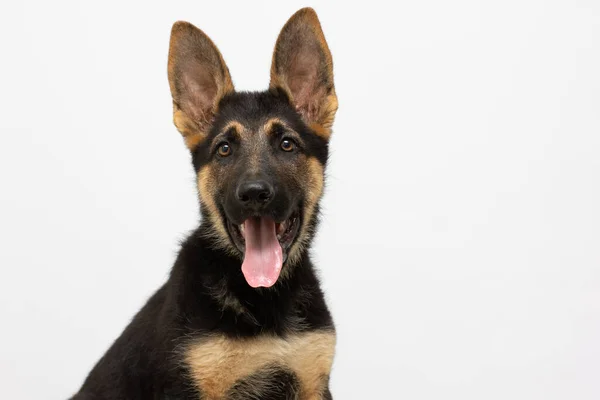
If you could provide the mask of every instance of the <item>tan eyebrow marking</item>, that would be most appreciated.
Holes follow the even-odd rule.
[[[237,134],[241,136],[246,129],[240,122],[236,121],[232,121],[228,123],[227,123],[223,129],[222,129],[221,133],[224,133],[228,131],[232,128],[234,128]]]
[[[246,131],[246,129],[240,122],[236,121],[231,121],[224,126],[219,134],[218,134],[212,139],[211,146],[214,151],[214,146],[216,146],[218,139],[222,139],[225,134],[233,128],[234,130],[234,135],[239,141],[242,137]]]
[[[263,132],[267,135],[269,135],[273,133],[273,129],[275,125],[280,125],[287,129],[290,129],[285,122],[278,118],[271,118],[264,123],[262,127]]]

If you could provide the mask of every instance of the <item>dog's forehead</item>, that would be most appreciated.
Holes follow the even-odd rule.
[[[242,92],[240,93],[235,93],[223,99],[219,105],[215,127],[221,132],[225,130],[230,126],[237,124],[238,128],[242,128],[250,134],[255,134],[263,132],[270,131],[276,121],[281,125],[291,126],[297,123],[297,115],[287,99],[278,96],[269,92],[261,92],[255,93]]]

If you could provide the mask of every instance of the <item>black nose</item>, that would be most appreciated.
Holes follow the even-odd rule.
[[[254,180],[250,181],[246,181],[239,184],[236,190],[236,194],[237,198],[242,205],[255,207],[259,206],[263,206],[269,203],[273,197],[274,191],[273,187],[269,182],[262,180]]]

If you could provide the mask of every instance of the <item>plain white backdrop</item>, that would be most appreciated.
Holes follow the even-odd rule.
[[[415,2],[188,1],[168,2],[2,2],[0,13],[0,383],[5,399],[64,399],[78,389],[87,373],[149,296],[165,281],[181,240],[199,221],[191,159],[174,125],[165,67],[171,23],[184,18],[204,30],[222,51],[238,89],[257,90],[267,87],[272,48],[282,25],[297,9],[310,4],[317,10],[333,55],[340,108],[335,126],[322,225],[313,251],[338,329],[338,343],[331,388],[335,399],[600,399],[600,3],[596,1],[423,1]]]

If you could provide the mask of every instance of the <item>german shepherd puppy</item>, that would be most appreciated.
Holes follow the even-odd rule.
[[[93,369],[73,399],[272,399],[330,399],[329,378],[335,347],[334,326],[308,254],[308,248],[316,227],[332,125],[337,107],[331,55],[315,11],[307,7],[293,15],[283,28],[276,43],[272,62],[270,88],[263,92],[236,92],[222,56],[211,40],[200,30],[186,22],[176,22],[172,28],[168,62],[168,76],[173,99],[174,121],[191,153],[195,169],[202,217],[200,225],[183,243],[168,280],[148,301]]]

